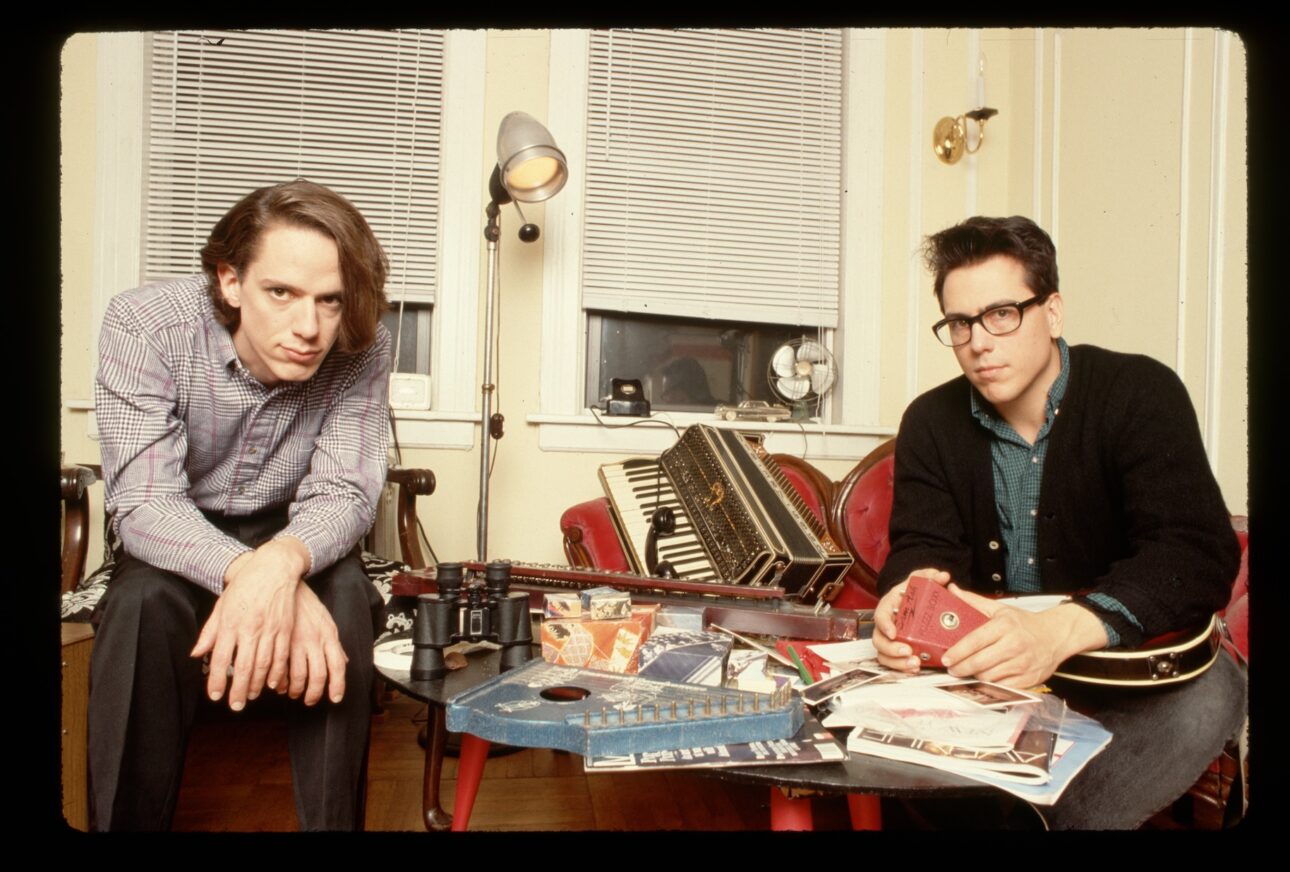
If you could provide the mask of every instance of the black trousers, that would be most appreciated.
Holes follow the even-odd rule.
[[[188,580],[122,554],[107,590],[94,615],[96,634],[92,655],[89,712],[89,750],[90,828],[98,830],[166,830],[171,825],[182,776],[188,736],[205,682],[200,661],[188,656],[217,598]],[[290,705],[289,746],[297,811],[301,830],[348,830],[362,828],[358,817],[359,780],[370,727],[373,644],[381,600],[365,574],[356,551],[306,581],[332,616],[348,659],[344,700],[334,705],[325,695],[315,706]],[[258,547],[286,525],[285,513],[272,511],[240,519],[208,515],[212,523],[249,546]]]

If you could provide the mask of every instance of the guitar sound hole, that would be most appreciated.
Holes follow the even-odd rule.
[[[546,700],[560,702],[580,701],[590,695],[590,690],[574,686],[556,686],[541,690],[539,695]]]

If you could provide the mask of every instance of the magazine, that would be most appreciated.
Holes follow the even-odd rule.
[[[693,768],[716,768],[749,765],[800,764],[844,761],[847,756],[845,749],[819,721],[808,713],[803,725],[792,738],[786,739],[618,755],[584,757],[584,768],[587,773]]]

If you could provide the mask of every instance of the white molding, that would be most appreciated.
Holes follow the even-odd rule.
[[[845,242],[841,274],[843,331],[839,342],[843,365],[840,389],[842,419],[857,422],[878,422],[883,338],[881,326],[882,307],[885,152],[886,29],[847,31],[846,48],[844,178],[842,201],[842,238]]]
[[[583,200],[585,165],[587,83],[589,68],[589,31],[559,29],[550,31],[548,118],[548,128],[568,159],[569,175],[564,191],[546,203],[543,260],[543,290],[539,408],[545,414],[572,414],[582,407],[585,366],[585,315],[581,307],[581,241],[583,233]]]
[[[1228,94],[1230,33],[1216,30],[1213,67],[1211,126],[1212,134],[1210,181],[1208,304],[1206,358],[1206,387],[1205,418],[1203,432],[1206,451],[1212,468],[1217,468],[1220,427],[1221,381],[1223,364],[1222,351],[1222,309],[1227,187]]]
[[[469,451],[475,448],[477,431],[480,425],[472,412],[449,413],[398,411],[395,416],[401,448],[437,448]]]
[[[1042,28],[1034,28],[1034,39],[1033,99],[1034,103],[1033,127],[1032,206],[1031,216],[1034,221],[1042,223],[1042,190],[1044,86],[1044,32]]]
[[[984,98],[984,81],[981,72],[981,32],[979,28],[968,29],[966,51],[968,71],[966,82],[968,92],[967,97],[968,109],[974,109],[985,105]],[[977,216],[979,209],[979,162],[977,154],[967,154],[966,159],[965,217]]]
[[[1059,183],[1060,161],[1061,75],[1062,36],[1059,31],[1053,34],[1053,83],[1051,151],[1052,156],[1050,194],[1050,224],[1048,231],[1054,245],[1058,247],[1059,223]]]
[[[539,447],[545,451],[559,451],[655,455],[676,443],[676,433],[665,421],[680,429],[695,423],[704,423],[722,429],[735,429],[766,434],[766,448],[773,453],[785,453],[811,460],[822,459],[854,460],[864,456],[881,442],[896,434],[896,427],[776,423],[736,424],[697,414],[663,413],[651,419],[596,418],[591,415],[562,415],[534,414],[526,416],[526,423],[539,427]]]
[[[924,56],[922,30],[915,30],[911,36],[911,74],[909,148],[910,162],[909,191],[909,216],[907,229],[908,255],[906,290],[907,334],[905,344],[906,367],[905,404],[912,402],[918,394],[919,300],[923,265],[916,253],[920,247],[922,228],[922,169],[926,144],[922,132]]]
[[[435,295],[432,375],[433,409],[449,412],[474,410],[479,380],[476,372],[480,287],[479,267],[484,221],[482,194],[486,176],[483,164],[486,36],[483,30],[451,30],[445,36],[445,50],[441,160],[441,201],[439,286]]]
[[[1188,271],[1190,190],[1190,159],[1192,74],[1194,29],[1189,27],[1184,30],[1184,49],[1182,65],[1179,171],[1179,205],[1178,274],[1176,312],[1176,339],[1174,368],[1179,378],[1185,380]]]
[[[95,161],[93,282],[90,301],[91,335],[91,382],[97,369],[99,328],[110,297],[140,284],[141,268],[144,176],[145,84],[147,49],[145,33],[102,33],[96,34]]]

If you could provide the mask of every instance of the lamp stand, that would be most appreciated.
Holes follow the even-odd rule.
[[[500,233],[500,207],[494,198],[486,208],[487,223],[483,232],[487,243],[487,292],[485,320],[484,355],[484,375],[481,390],[481,438],[480,487],[477,515],[477,539],[478,561],[487,562],[489,479],[489,469],[491,454],[491,425],[493,397],[496,387],[493,381],[494,303],[498,293],[497,283]]]

